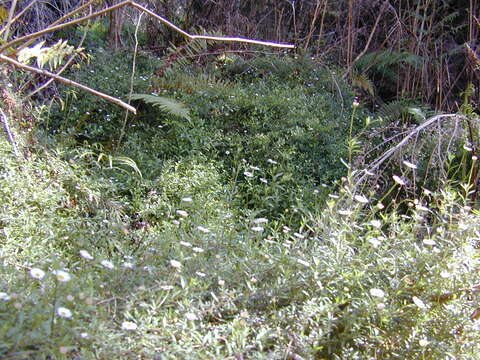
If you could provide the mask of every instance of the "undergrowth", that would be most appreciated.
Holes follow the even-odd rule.
[[[0,139],[0,320],[0,357],[6,359],[444,359],[475,359],[479,351],[478,244],[478,210],[472,207],[469,185],[445,181],[440,188],[395,198],[384,204],[375,189],[356,183],[355,158],[361,155],[356,134],[366,114],[353,101],[353,94],[330,69],[314,69],[307,60],[278,62],[262,59],[249,63],[233,62],[201,75],[195,68],[171,68],[163,79],[138,78],[136,92],[170,96],[190,107],[191,122],[139,103],[140,116],[130,119],[123,143],[117,144],[123,114],[85,97],[64,99],[64,112],[57,108],[35,132],[39,142],[24,146],[25,157],[15,157],[3,135]],[[93,69],[86,67],[77,76],[104,84],[102,66],[119,81],[106,81],[119,96],[128,93],[121,75],[106,63]],[[404,173],[390,193],[403,188],[410,173]],[[127,66],[109,56],[111,66]]]

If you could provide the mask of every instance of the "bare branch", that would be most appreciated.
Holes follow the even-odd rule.
[[[81,84],[66,78],[60,76],[45,70],[26,65],[19,62],[4,55],[0,54],[0,60],[11,64],[18,68],[34,73],[42,75],[47,76],[67,85],[78,88],[99,97],[116,104],[123,108],[132,112],[136,115],[136,109],[119,99],[100,92]]]

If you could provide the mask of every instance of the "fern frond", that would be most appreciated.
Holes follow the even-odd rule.
[[[132,94],[131,99],[134,100],[140,100],[150,105],[158,107],[162,110],[170,114],[186,120],[191,121],[191,118],[189,114],[189,110],[184,104],[172,99],[160,96],[153,95],[147,94]]]
[[[363,73],[359,73],[353,72],[351,78],[352,84],[353,86],[361,89],[368,92],[373,98],[374,95],[374,86],[373,82],[369,79],[367,75]]]

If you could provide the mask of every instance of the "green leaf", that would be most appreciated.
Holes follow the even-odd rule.
[[[131,99],[134,100],[140,100],[150,105],[158,107],[163,111],[175,116],[182,118],[191,122],[191,118],[189,114],[189,110],[184,104],[172,99],[164,97],[146,94],[132,94]]]

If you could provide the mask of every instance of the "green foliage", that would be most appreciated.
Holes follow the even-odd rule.
[[[18,54],[18,60],[23,63],[28,63],[32,58],[36,59],[37,65],[42,68],[47,64],[49,65],[50,69],[56,69],[63,61],[66,56],[71,55],[75,53],[81,53],[84,49],[76,49],[65,41],[60,40],[53,45],[48,47],[44,47],[45,41],[40,42],[34,46],[25,48],[21,50]]]
[[[132,94],[131,99],[134,100],[140,100],[146,103],[159,108],[169,114],[191,121],[191,118],[189,114],[189,109],[184,105],[174,100],[164,97],[154,95],[144,94]]]

